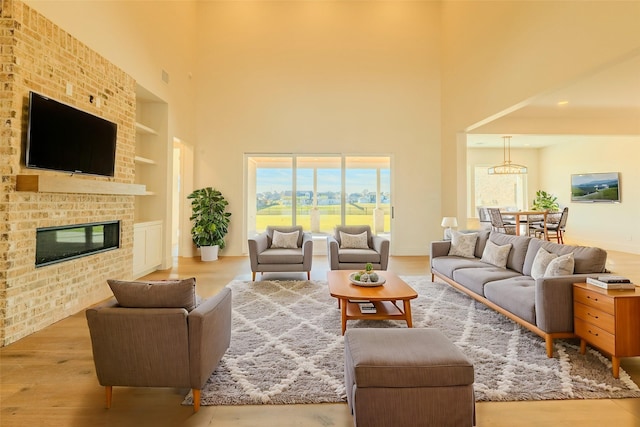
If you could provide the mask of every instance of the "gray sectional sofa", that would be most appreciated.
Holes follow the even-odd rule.
[[[478,230],[474,249],[470,257],[449,254],[452,247],[452,241],[436,241],[431,243],[431,264],[432,280],[436,277],[501,313],[545,339],[548,358],[553,356],[553,339],[575,337],[573,323],[573,283],[584,282],[587,277],[596,277],[606,272],[605,266],[607,254],[604,250],[598,248],[557,244],[532,237],[511,235],[485,230]],[[574,261],[573,274],[564,274],[551,277],[545,275],[541,278],[539,272],[540,260],[534,261],[540,248],[555,257],[571,253]],[[510,245],[505,267],[499,267],[482,260],[488,240],[492,242],[491,247]],[[537,279],[532,278],[532,268],[536,269],[534,275]]]

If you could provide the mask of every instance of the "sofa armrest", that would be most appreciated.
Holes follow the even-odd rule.
[[[380,254],[380,260],[381,270],[387,270],[388,261],[390,248],[390,244],[389,240],[383,237],[379,236],[372,236],[372,245],[374,250]]]
[[[264,251],[268,248],[268,239],[267,234],[268,233],[264,232],[253,237],[248,239],[248,244],[250,263],[252,271],[257,271],[258,265],[258,255]]]
[[[536,322],[537,326],[542,330],[549,333],[560,332],[569,332],[573,331],[573,283],[585,282],[587,277],[593,277],[593,274],[575,274],[571,275],[552,277],[544,277],[536,280],[535,300]]]
[[[303,261],[303,271],[310,271],[311,269],[313,253],[313,241],[312,234],[308,232],[304,232],[303,235],[302,247]]]
[[[430,252],[430,262],[432,268],[433,266],[433,259],[437,257],[447,256],[449,252],[451,244],[451,241],[432,241],[430,247],[431,245]]]
[[[224,354],[229,347],[231,334],[231,310],[232,294],[230,289],[225,287],[216,295],[203,301],[200,305],[190,312],[188,316],[189,332],[189,351],[191,388],[201,389],[216,367]]]
[[[339,270],[339,245],[337,241],[334,236],[327,236],[327,252],[330,270]]]

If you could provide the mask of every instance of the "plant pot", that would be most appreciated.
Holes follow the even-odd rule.
[[[202,246],[200,247],[201,255],[201,260],[204,261],[214,261],[218,259],[218,256],[219,246],[217,245],[213,246]]]

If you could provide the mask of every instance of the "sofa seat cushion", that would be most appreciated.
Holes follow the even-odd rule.
[[[496,304],[520,318],[532,324],[536,325],[535,304],[535,280],[528,276],[522,276],[514,278],[490,282],[484,286],[484,295],[490,301]]]
[[[432,261],[432,266],[434,270],[453,280],[453,274],[455,270],[462,268],[478,268],[487,267],[488,265],[475,258],[468,258],[453,256],[445,256],[441,257],[435,257]]]
[[[354,249],[344,248],[338,250],[338,259],[340,263],[366,263],[368,262],[378,264],[380,263],[380,254],[372,249]]]
[[[302,248],[288,249],[272,248],[264,251],[258,255],[258,264],[303,264],[303,257]]]
[[[508,279],[520,276],[520,274],[513,271],[493,266],[489,264],[484,263],[484,268],[468,268],[458,269],[453,272],[453,279],[459,284],[484,297],[484,288],[486,283],[499,280]]]

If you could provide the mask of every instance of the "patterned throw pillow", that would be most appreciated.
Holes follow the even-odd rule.
[[[450,249],[448,255],[459,256],[469,258],[474,258],[475,249],[476,243],[478,237],[478,233],[469,233],[467,234],[452,230],[452,237]]]
[[[368,249],[367,232],[365,231],[357,235],[345,233],[340,230],[340,248],[359,249]]]
[[[549,264],[553,259],[557,258],[557,254],[551,253],[547,251],[543,248],[539,248],[538,252],[537,252],[533,262],[530,274],[532,278],[536,279],[544,277],[546,271]]]
[[[108,280],[107,281],[119,305],[123,307],[134,308],[184,308],[189,311],[193,310],[198,304],[198,299],[195,292],[196,278],[188,278],[188,279],[149,281],[134,281]]]
[[[575,262],[573,252],[565,255],[559,256],[551,261],[547,267],[544,276],[547,277],[570,275],[574,273],[574,268]]]
[[[496,244],[490,240],[488,240],[482,255],[481,261],[494,265],[500,268],[506,268],[508,256],[512,246],[511,243],[504,245],[500,246]]]
[[[278,230],[274,230],[273,235],[271,247],[272,248],[294,249],[298,247],[297,243],[299,235],[299,231],[295,231],[287,233],[279,232]]]

